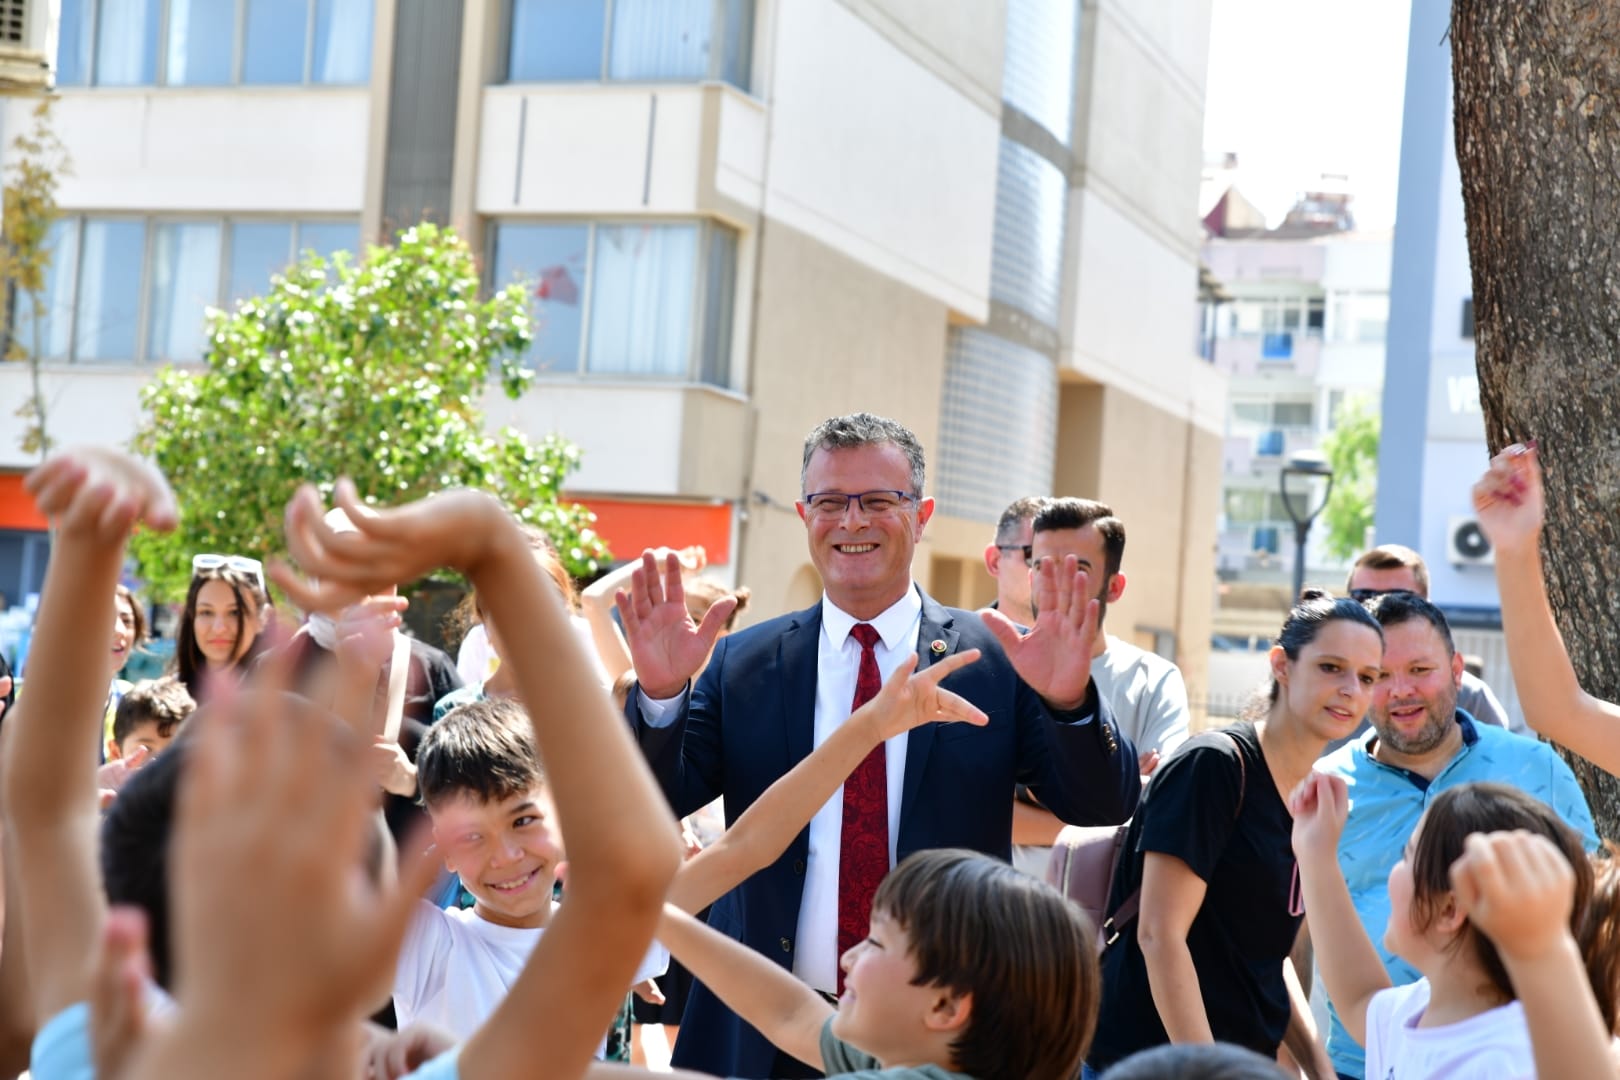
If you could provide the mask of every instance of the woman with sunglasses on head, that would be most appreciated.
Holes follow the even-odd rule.
[[[1155,771],[1124,837],[1104,923],[1103,996],[1097,1031],[1084,1072],[1088,1079],[1136,1051],[1167,1043],[1232,1042],[1274,1059],[1283,1042],[1310,1077],[1333,1076],[1331,1064],[1308,1026],[1309,1009],[1288,958],[1303,918],[1286,796],[1306,777],[1328,741],[1349,734],[1368,709],[1383,658],[1383,630],[1361,604],[1307,588],[1292,609],[1269,656],[1270,686],[1238,724],[1195,736],[1176,749]]]
[[[260,561],[235,555],[199,554],[192,559],[193,574],[176,638],[175,672],[199,705],[206,700],[221,680],[238,678],[262,647],[262,637],[271,608]]]

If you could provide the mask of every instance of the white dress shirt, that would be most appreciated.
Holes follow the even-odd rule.
[[[794,973],[811,986],[830,993],[836,990],[839,958],[837,947],[838,895],[842,826],[843,792],[842,785],[809,822],[809,848],[795,944]],[[849,635],[858,620],[840,609],[824,594],[818,647],[813,746],[819,746],[850,716],[861,657],[861,645]],[[920,594],[914,585],[894,604],[869,622],[881,636],[873,651],[885,683],[904,660],[917,651],[922,605]],[[886,741],[890,868],[895,862],[908,738],[904,733]],[[649,726],[661,727],[671,723],[683,694],[666,700],[653,700],[637,688],[643,719]]]

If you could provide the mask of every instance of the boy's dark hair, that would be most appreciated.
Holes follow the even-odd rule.
[[[1134,1054],[1106,1070],[1102,1080],[1286,1080],[1287,1076],[1274,1061],[1243,1047],[1229,1044],[1201,1044],[1164,1045]]]
[[[177,790],[190,753],[194,723],[186,723],[167,751],[154,757],[148,765],[132,773],[103,818],[99,853],[105,891],[109,904],[141,908],[147,919],[154,982],[172,992],[173,959],[171,938],[168,861]],[[371,880],[380,881],[393,850],[386,830],[379,823],[370,839],[363,868]],[[287,693],[289,708],[314,708],[306,699]]]
[[[417,786],[424,806],[429,806],[465,792],[484,802],[499,802],[531,791],[543,783],[543,773],[527,713],[514,702],[493,699],[468,703],[451,710],[427,731],[417,750]]]
[[[190,716],[196,707],[195,701],[182,683],[173,675],[153,680],[143,681],[122,696],[116,709],[112,732],[113,743],[120,744],[142,724],[155,722],[160,738],[167,738],[173,734],[178,726]]]
[[[1438,608],[1415,592],[1396,591],[1377,595],[1365,601],[1365,606],[1382,627],[1386,629],[1416,620],[1426,621],[1433,627],[1447,647],[1447,656],[1455,654],[1454,642],[1446,617]]]
[[[906,932],[916,973],[912,984],[938,986],[973,997],[968,1025],[951,1044],[951,1069],[984,1080],[1070,1080],[1078,1071],[1094,1030],[1101,991],[1094,932],[1084,914],[1052,887],[991,857],[965,850],[939,849],[911,854],[884,879],[874,899],[873,910],[894,920]]]
[[[1110,578],[1120,572],[1126,540],[1125,526],[1109,505],[1094,500],[1070,497],[1045,499],[1031,522],[1033,534],[1058,530],[1079,530],[1089,525],[1094,527],[1104,540],[1105,562],[1106,572]]]
[[[1411,918],[1414,925],[1425,930],[1439,914],[1441,899],[1452,890],[1451,867],[1463,854],[1469,834],[1522,830],[1548,839],[1567,858],[1574,872],[1574,891],[1569,930],[1579,945],[1597,1003],[1609,1030],[1615,1028],[1620,987],[1616,982],[1616,943],[1620,941],[1620,901],[1610,847],[1605,849],[1597,866],[1586,854],[1580,834],[1551,807],[1515,787],[1475,781],[1446,790],[1436,797],[1426,812],[1410,862],[1412,885]],[[1508,1000],[1518,999],[1495,945],[1471,924],[1455,938],[1454,948],[1472,948],[1493,987]]]

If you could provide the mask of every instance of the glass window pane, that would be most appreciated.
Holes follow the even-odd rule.
[[[705,284],[703,322],[703,349],[701,359],[700,381],[719,386],[730,386],[732,327],[734,307],[737,235],[732,229],[715,225],[709,231],[709,250]]]
[[[243,66],[243,82],[254,84],[298,84],[304,81],[305,48],[308,26],[309,0],[246,0],[247,10]]]
[[[990,287],[992,298],[1014,307],[1054,329],[1058,324],[1061,306],[1064,234],[1069,186],[1063,172],[1045,158],[1005,137],[1001,139],[998,168]]]
[[[573,373],[578,371],[590,227],[583,225],[537,225],[509,224],[500,226],[496,232],[494,282],[500,288],[522,279],[529,291],[535,320],[534,339],[524,359],[536,371]]]
[[[602,55],[605,27],[605,0],[513,0],[508,82],[539,81],[597,80],[601,77]]]
[[[317,83],[338,84],[363,84],[369,81],[373,26],[373,0],[317,0],[312,81]]]
[[[358,254],[360,244],[358,224],[316,221],[300,223],[296,255],[301,258],[304,251],[310,250],[328,259],[339,250]]]
[[[746,91],[750,88],[751,74],[751,61],[754,27],[754,0],[721,0],[724,4],[725,36],[720,79]]]
[[[91,0],[63,0],[59,20],[56,86],[82,86],[88,83],[91,64]]]
[[[1007,11],[1002,99],[1044,127],[1064,145],[1070,144],[1075,90],[1075,60],[1080,6],[1078,0],[1010,0]]]
[[[141,283],[140,269],[145,263],[145,224],[139,221],[88,219],[84,225],[75,315],[77,360],[132,362],[136,352]]]
[[[714,12],[714,0],[615,0],[608,78],[618,80],[667,80],[696,81],[709,76]]]
[[[626,373],[689,378],[699,228],[695,225],[598,226],[592,273],[590,324],[587,369],[594,373]]]
[[[231,82],[235,39],[235,4],[229,0],[170,0],[167,34],[166,80],[169,85],[225,85]]]
[[[215,223],[159,224],[156,229],[152,270],[153,276],[146,356],[151,361],[201,360],[205,350],[205,309],[218,303],[221,228]]]
[[[43,359],[66,359],[69,351],[73,309],[72,290],[76,267],[79,223],[78,218],[65,218],[53,223],[44,245],[51,255],[50,264],[45,271],[43,286],[37,298],[42,317],[36,327],[34,316],[34,297],[19,289],[15,301],[17,343],[31,356],[36,355]]]
[[[100,0],[96,53],[95,84],[111,86],[151,85],[155,80],[160,14],[158,0]]]
[[[227,281],[227,301],[232,304],[251,297],[261,297],[268,293],[271,277],[282,272],[287,266],[291,257],[292,225],[284,223],[241,223],[230,226],[230,262]]]

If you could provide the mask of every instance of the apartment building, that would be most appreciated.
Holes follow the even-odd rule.
[[[1000,508],[1020,494],[1053,491],[1108,499],[1131,526],[1127,597],[1110,611],[1110,630],[1179,658],[1196,684],[1207,649],[1225,378],[1196,353],[1197,196],[1209,12],[1204,0],[185,0],[62,0],[56,38],[57,126],[73,157],[49,295],[47,383],[58,439],[124,442],[138,423],[138,391],[156,364],[199,361],[203,308],[253,294],[297,249],[347,249],[425,217],[453,223],[479,252],[491,285],[529,281],[541,327],[527,359],[539,377],[521,401],[489,398],[490,422],[566,435],[584,450],[571,487],[621,556],[650,543],[705,543],[719,576],[752,586],[759,616],[811,602],[820,592],[795,511],[802,435],[827,415],[866,408],[907,422],[928,446],[938,512],[918,553],[916,577],[943,601],[977,605],[993,595],[981,556]],[[19,484],[18,420],[0,419],[0,588],[22,597],[37,579],[44,543]],[[0,366],[0,399],[21,400],[24,371]],[[4,108],[6,140],[26,121],[26,101]]]

